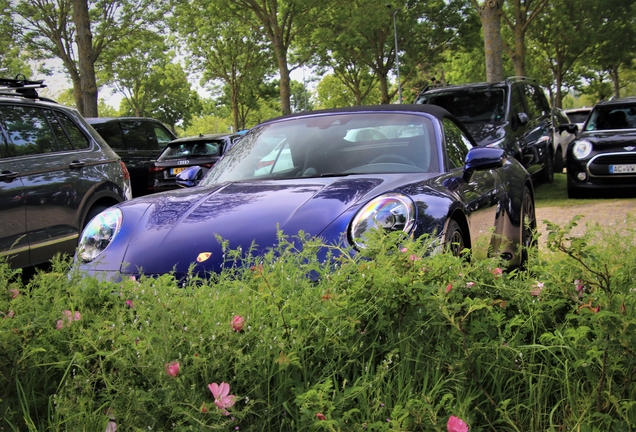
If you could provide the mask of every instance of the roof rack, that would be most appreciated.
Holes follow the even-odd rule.
[[[40,97],[35,89],[42,88],[47,88],[43,80],[32,81],[25,78],[20,79],[19,76],[14,79],[4,78],[0,78],[0,94],[5,95],[26,97],[32,99],[37,99]]]
[[[537,81],[536,79],[524,76],[510,76],[505,79],[506,84],[511,83],[509,82],[524,81],[528,81],[536,83]]]

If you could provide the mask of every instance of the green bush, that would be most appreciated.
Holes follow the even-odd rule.
[[[444,430],[450,415],[464,419],[472,431],[629,430],[636,428],[636,291],[635,231],[609,232],[596,227],[577,239],[569,234],[574,221],[566,227],[550,226],[549,251],[532,256],[526,271],[501,272],[502,263],[491,258],[473,263],[444,254],[427,254],[434,246],[428,238],[415,242],[395,236],[376,236],[363,257],[332,246],[331,260],[317,260],[318,241],[282,237],[276,249],[264,257],[243,257],[246,264],[208,279],[189,278],[186,286],[179,286],[171,275],[116,283],[104,282],[69,271],[69,262],[55,261],[52,271],[38,273],[26,284],[5,265],[0,265],[0,430],[109,431],[116,424],[118,431],[219,430],[263,431],[314,430],[344,431],[385,430],[416,431]],[[229,383],[229,392],[217,394],[218,407],[209,384]]]

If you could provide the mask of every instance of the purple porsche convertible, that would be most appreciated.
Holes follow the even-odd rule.
[[[300,231],[329,243],[344,243],[358,250],[365,248],[365,238],[371,230],[402,231],[415,238],[434,233],[455,255],[465,249],[484,248],[484,253],[502,257],[512,267],[523,264],[536,227],[533,186],[530,175],[516,160],[508,159],[502,149],[477,147],[463,125],[444,109],[431,105],[382,105],[298,113],[269,120],[253,128],[193,187],[146,196],[110,207],[92,220],[83,232],[75,260],[81,270],[112,280],[143,274],[148,276],[174,272],[176,278],[185,276],[192,265],[196,274],[203,275],[223,269],[223,251],[219,239],[227,240],[230,247],[248,249],[254,243],[262,252],[276,244],[278,230],[293,237]],[[192,168],[181,174],[181,184],[201,173]]]

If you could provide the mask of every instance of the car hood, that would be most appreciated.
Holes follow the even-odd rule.
[[[505,137],[505,123],[495,123],[473,122],[463,122],[464,125],[475,141],[480,146],[485,146],[501,139]]]
[[[629,129],[631,130],[617,131],[586,131],[580,134],[578,138],[579,140],[584,139],[588,140],[594,144],[611,146],[632,145],[636,145],[636,129]]]
[[[117,240],[126,244],[119,245],[127,250],[121,259],[122,271],[134,273],[140,270],[145,274],[164,273],[174,270],[178,273],[185,273],[194,262],[197,272],[219,271],[225,256],[219,239],[228,240],[228,248],[247,251],[253,242],[261,249],[277,245],[277,230],[294,237],[301,230],[311,236],[319,236],[340,217],[343,221],[323,239],[328,242],[337,242],[339,238],[330,238],[345,231],[352,214],[364,203],[373,197],[404,184],[403,176],[393,175],[374,178],[331,178],[230,183],[214,188],[196,188],[152,195],[120,205],[124,217],[123,238]],[[129,225],[138,220],[133,229]]]

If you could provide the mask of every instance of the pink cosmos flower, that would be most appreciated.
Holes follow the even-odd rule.
[[[231,323],[232,327],[235,331],[240,332],[242,331],[244,325],[244,321],[245,321],[243,317],[238,315],[235,315],[232,319]]]
[[[575,286],[576,284],[576,289],[579,294],[579,297],[582,297],[584,293],[584,286],[581,280],[578,279],[574,281]]]
[[[14,299],[19,296],[20,293],[18,289],[11,289],[9,290],[11,298]]]
[[[77,321],[81,319],[81,315],[79,311],[75,311],[74,314],[73,318],[76,322]]]
[[[452,289],[452,284],[448,284],[445,290],[445,293],[448,294]]]
[[[466,285],[467,288],[471,288],[476,284],[473,282],[467,282]]]
[[[448,421],[447,424],[447,431],[450,432],[468,432],[469,429],[467,425],[463,420],[459,418],[454,416],[450,416]]]
[[[56,329],[59,330],[63,328],[64,324],[62,320],[58,320],[56,324]]]
[[[503,273],[502,269],[500,268],[495,268],[492,272],[495,277],[501,276]]]
[[[208,385],[209,388],[215,399],[215,403],[219,409],[223,410],[223,415],[229,416],[229,412],[227,412],[227,408],[229,408],[233,406],[235,402],[236,398],[234,395],[229,395],[230,388],[229,384],[223,382],[219,385],[216,383],[212,383]]]
[[[177,377],[178,374],[180,370],[180,366],[179,362],[173,361],[166,364],[165,365],[165,369],[167,374],[173,377]]]
[[[421,260],[421,258],[416,254],[412,254],[409,256],[409,260],[414,261]]]
[[[65,310],[64,309],[63,314],[66,318],[68,321],[72,321],[72,315],[73,315],[71,311],[69,310]]]
[[[128,299],[129,300],[125,300],[127,301],[125,302],[127,306],[131,307],[129,308],[134,308],[134,306],[132,300]]]
[[[317,419],[323,421],[321,420],[326,420],[326,419],[325,415],[319,412],[317,413],[316,414]]]
[[[399,250],[404,253],[408,252],[408,248],[404,247]]]

